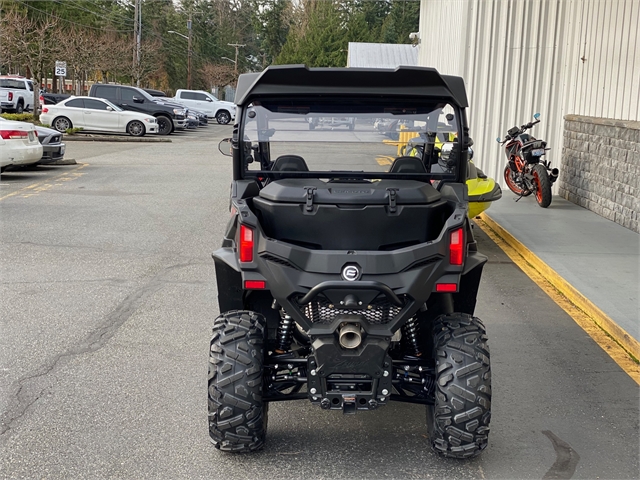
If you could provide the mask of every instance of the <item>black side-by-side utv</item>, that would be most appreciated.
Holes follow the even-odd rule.
[[[325,410],[341,410],[346,414],[381,408],[392,400],[426,405],[428,434],[434,451],[448,457],[465,458],[479,454],[488,444],[491,392],[490,359],[483,322],[473,316],[482,269],[487,259],[478,252],[467,215],[468,197],[465,183],[469,138],[465,109],[468,105],[463,79],[418,66],[393,69],[312,68],[296,65],[270,67],[262,72],[240,75],[236,95],[237,115],[232,137],[219,151],[232,154],[231,216],[221,247],[214,254],[221,316],[215,320],[210,347],[208,384],[209,432],[214,445],[223,451],[246,452],[262,449],[266,438],[268,405],[272,402],[305,399]],[[309,129],[309,125],[327,118],[353,118],[353,128]],[[401,156],[403,137],[424,141],[419,156]],[[390,140],[373,126],[396,120],[400,126],[399,141]],[[437,132],[450,131],[453,141],[434,149]]]

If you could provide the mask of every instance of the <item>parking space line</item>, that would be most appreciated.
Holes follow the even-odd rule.
[[[477,226],[493,240],[526,275],[530,278],[592,338],[636,383],[640,385],[640,366],[638,362],[638,343],[611,319],[582,295],[544,262],[519,242],[505,230],[483,213],[479,218],[473,219]]]
[[[44,180],[40,182],[26,186],[20,189],[1,197],[0,200],[1,201],[14,196],[20,195],[24,198],[32,196],[49,189],[56,185],[63,185],[60,183],[54,183],[55,181],[64,182],[77,179],[84,174],[77,171],[88,165],[86,162],[71,170],[50,179]]]
[[[376,159],[377,163],[382,166],[384,166],[391,165],[393,162],[393,158],[395,157],[385,156],[378,156]]]

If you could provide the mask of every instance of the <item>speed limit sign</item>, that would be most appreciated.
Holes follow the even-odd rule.
[[[59,76],[66,77],[66,70],[67,70],[66,66],[66,62],[59,61],[55,61],[55,76]]]

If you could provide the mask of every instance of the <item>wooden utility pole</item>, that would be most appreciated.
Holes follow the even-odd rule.
[[[188,31],[188,68],[187,85],[187,89],[191,90],[192,86],[192,19],[190,13],[187,25]]]
[[[234,65],[236,75],[238,72],[238,50],[240,47],[244,47],[247,45],[243,44],[227,44],[230,46],[235,47],[235,60]]]
[[[135,0],[134,4],[135,8],[134,13],[134,37],[133,60],[133,70],[136,80],[136,86],[140,87],[140,63],[141,55],[140,51],[141,37],[141,0]]]

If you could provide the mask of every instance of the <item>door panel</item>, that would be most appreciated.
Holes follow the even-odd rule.
[[[85,109],[83,110],[84,120],[87,126],[95,130],[110,131],[119,131],[118,120],[118,112],[107,110],[107,104],[97,99],[91,99],[87,98],[84,99]]]
[[[84,106],[84,100],[81,98],[77,98],[66,102],[63,108],[56,108],[54,104],[52,111],[54,114],[54,118],[58,116],[64,116],[69,119],[74,127],[86,128],[83,114]]]

